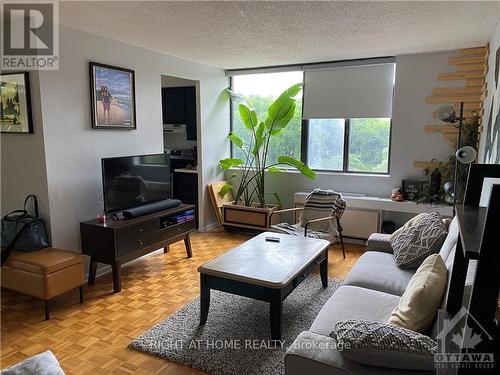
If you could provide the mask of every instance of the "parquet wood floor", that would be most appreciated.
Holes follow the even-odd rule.
[[[84,286],[85,304],[79,305],[77,290],[57,298],[51,302],[51,319],[44,322],[43,303],[35,298],[2,289],[1,302],[1,354],[0,367],[5,368],[35,354],[50,349],[57,357],[66,373],[82,375],[91,374],[200,374],[199,371],[126,348],[129,342],[199,295],[199,275],[196,269],[199,265],[227,251],[248,239],[245,235],[210,232],[192,236],[193,258],[187,259],[182,241],[171,246],[169,253],[157,252],[148,257],[124,266],[122,276],[122,292],[117,294],[112,293],[111,273],[98,278],[94,286]],[[329,276],[344,278],[363,251],[363,247],[358,245],[346,245],[346,260],[342,259],[340,247],[336,246],[330,249],[329,262]]]

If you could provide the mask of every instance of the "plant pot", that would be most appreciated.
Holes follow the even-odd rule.
[[[269,205],[265,207],[247,206],[231,203],[225,203],[222,208],[223,224],[229,226],[241,227],[245,228],[261,230],[268,230],[271,224],[270,218],[273,211],[277,209],[277,205]],[[275,221],[273,216],[273,222]]]

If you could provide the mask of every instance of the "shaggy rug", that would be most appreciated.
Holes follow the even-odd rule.
[[[264,302],[212,290],[208,319],[206,325],[199,327],[199,298],[195,299],[130,343],[131,348],[161,357],[214,375],[253,374],[284,374],[284,357],[286,350],[301,332],[308,329],[322,307],[343,281],[329,278],[329,288],[323,289],[318,275],[310,275],[285,299],[283,306],[282,341],[272,341],[270,337],[269,304]]]

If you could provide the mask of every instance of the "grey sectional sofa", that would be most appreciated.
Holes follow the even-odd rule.
[[[401,270],[396,266],[389,241],[390,235],[374,234],[368,240],[367,250],[356,263],[342,286],[338,288],[319,313],[309,330],[301,333],[287,352],[285,358],[286,375],[313,374],[424,374],[428,372],[415,370],[375,367],[356,362],[344,356],[342,352],[332,349],[333,340],[329,335],[334,324],[338,321],[351,319],[364,320],[386,323],[392,311],[396,306],[415,270]],[[439,253],[445,262],[448,270],[448,286],[450,277],[458,234],[458,226],[455,218],[450,225],[448,235]],[[429,332],[430,337],[435,336],[435,328],[433,333]],[[442,302],[444,307],[447,292]]]

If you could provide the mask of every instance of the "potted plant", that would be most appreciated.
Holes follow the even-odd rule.
[[[241,158],[227,158],[219,161],[220,166],[224,171],[235,170],[230,176],[228,181],[218,193],[223,197],[232,190],[234,199],[232,203],[223,205],[223,217],[226,225],[264,229],[269,228],[271,212],[279,205],[279,196],[275,193],[273,194],[276,201],[273,205],[266,201],[265,179],[268,174],[282,172],[281,167],[287,166],[297,170],[310,179],[315,179],[315,172],[301,161],[289,156],[278,156],[276,161],[269,161],[268,154],[271,139],[279,136],[287,126],[294,115],[296,108],[296,97],[302,89],[304,83],[297,83],[286,90],[268,107],[265,119],[259,119],[256,111],[247,104],[243,96],[227,89],[230,99],[237,103],[239,114],[245,129],[248,133],[246,137],[240,136],[233,132],[229,133],[228,138],[232,144],[240,150]]]

